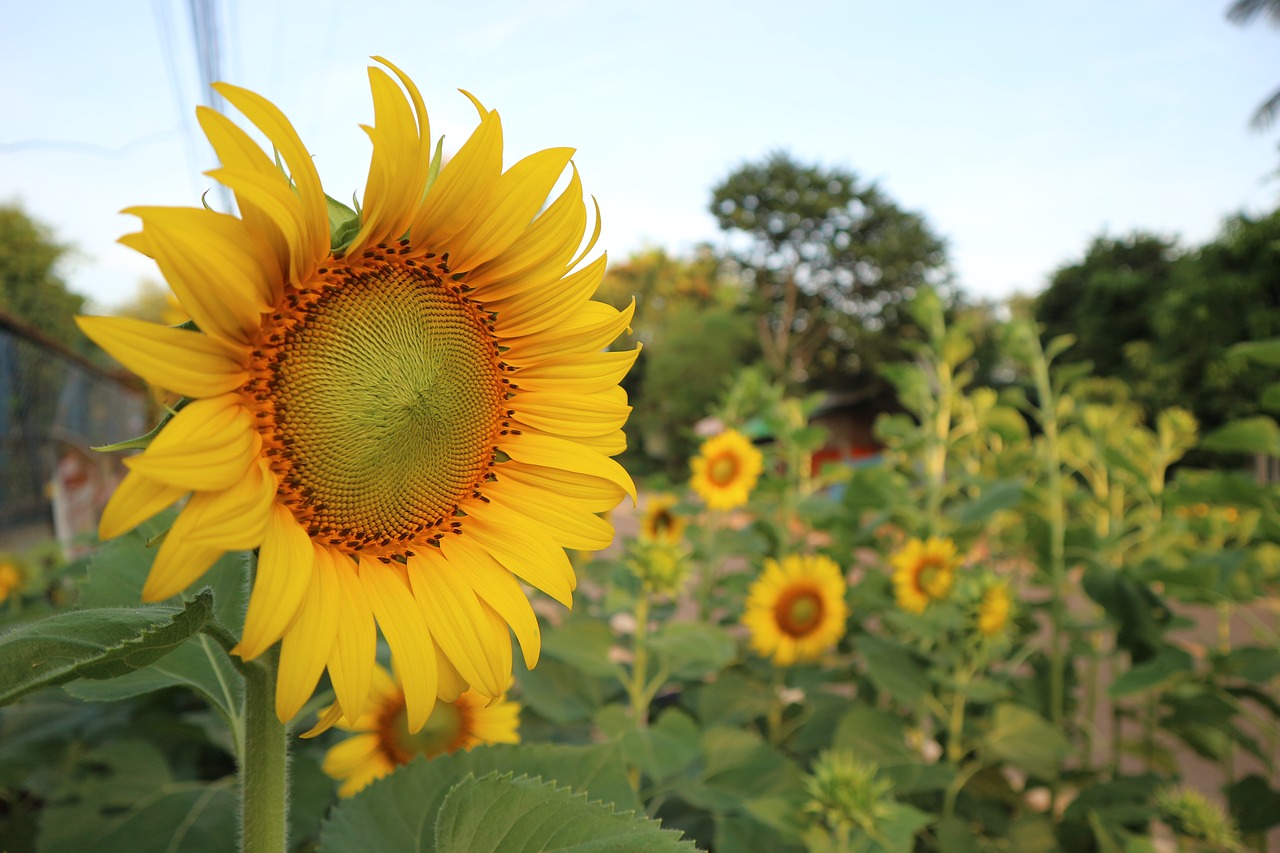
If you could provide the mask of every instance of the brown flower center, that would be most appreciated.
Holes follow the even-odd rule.
[[[781,631],[794,638],[802,638],[812,633],[821,622],[824,614],[824,604],[819,592],[810,588],[798,588],[785,591],[779,598],[774,611],[776,622]]]
[[[305,288],[292,288],[264,323],[253,356],[253,377],[243,389],[256,410],[256,421],[280,483],[279,494],[312,538],[342,550],[382,556],[412,554],[412,547],[439,538],[454,526],[459,503],[475,494],[492,467],[498,430],[505,428],[507,384],[488,317],[440,271],[377,252],[375,258],[355,265],[336,261]]]

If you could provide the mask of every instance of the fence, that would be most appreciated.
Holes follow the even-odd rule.
[[[147,396],[141,385],[126,375],[101,367],[0,311],[0,535],[40,525],[52,526],[65,550],[73,552],[76,538],[92,531],[103,504],[121,474],[119,460],[90,451],[92,447],[139,435],[146,430]]]

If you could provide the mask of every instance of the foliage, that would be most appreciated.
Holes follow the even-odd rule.
[[[67,260],[69,248],[56,242],[47,228],[34,220],[17,204],[0,205],[0,308],[71,349],[82,349],[83,338],[76,329],[73,318],[84,307],[84,298],[68,290],[57,269]]]
[[[901,308],[920,287],[945,278],[946,259],[943,242],[931,232],[922,215],[904,210],[875,185],[864,182],[849,170],[801,164],[784,152],[775,152],[761,161],[743,165],[714,187],[710,211],[730,237],[729,253],[752,296],[764,359],[775,377],[788,386],[828,387],[851,376],[874,378],[874,366],[901,355],[895,343],[906,321]]]

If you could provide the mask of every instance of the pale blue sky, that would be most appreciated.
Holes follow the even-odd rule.
[[[959,282],[976,295],[1039,290],[1051,269],[1081,254],[1090,236],[1145,228],[1200,243],[1233,211],[1267,211],[1277,204],[1280,129],[1257,135],[1246,128],[1253,109],[1280,81],[1280,33],[1260,23],[1241,29],[1224,20],[1225,0],[1076,0],[1072,2],[614,2],[380,2],[220,0],[225,79],[256,90],[284,108],[312,151],[329,193],[343,199],[362,186],[368,158],[368,139],[355,125],[372,120],[365,67],[371,54],[384,54],[416,79],[427,99],[433,129],[453,151],[475,124],[475,111],[455,89],[467,88],[503,115],[508,162],[544,146],[573,145],[587,191],[596,195],[604,212],[603,242],[615,261],[649,243],[679,250],[720,236],[706,209],[712,186],[739,164],[785,148],[801,159],[852,168],[908,208],[920,211],[947,241]],[[195,204],[212,182],[199,173],[215,165],[192,117],[199,91],[186,1],[5,1],[0,35],[0,201],[16,198],[80,252],[65,272],[72,286],[104,308],[128,297],[154,265],[112,241],[134,226],[117,211],[133,204]],[[171,81],[164,47],[166,31],[179,78]]]

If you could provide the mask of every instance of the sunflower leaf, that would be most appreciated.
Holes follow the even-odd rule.
[[[416,760],[335,807],[321,829],[318,853],[338,853],[353,850],[434,850],[434,823],[452,788],[469,777],[480,777],[493,772],[531,774],[587,794],[591,799],[614,803],[618,810],[638,810],[641,806],[628,781],[615,745],[572,746],[541,744],[481,746],[472,750],[425,760]]]
[[[209,621],[213,608],[212,592],[205,590],[182,606],[151,606],[132,608],[108,608],[74,611],[24,625],[0,637],[0,704],[7,704],[36,689],[62,684],[77,678],[109,679],[141,669],[167,655],[198,632]]]
[[[534,777],[491,774],[479,779],[470,776],[454,786],[443,802],[435,822],[435,852],[442,853],[469,851],[537,851],[570,849],[585,844],[601,849],[648,851],[693,851],[692,842],[680,840],[680,832],[662,829],[658,822],[630,813],[618,814],[612,806],[590,802],[585,794],[573,794],[570,790]]]

